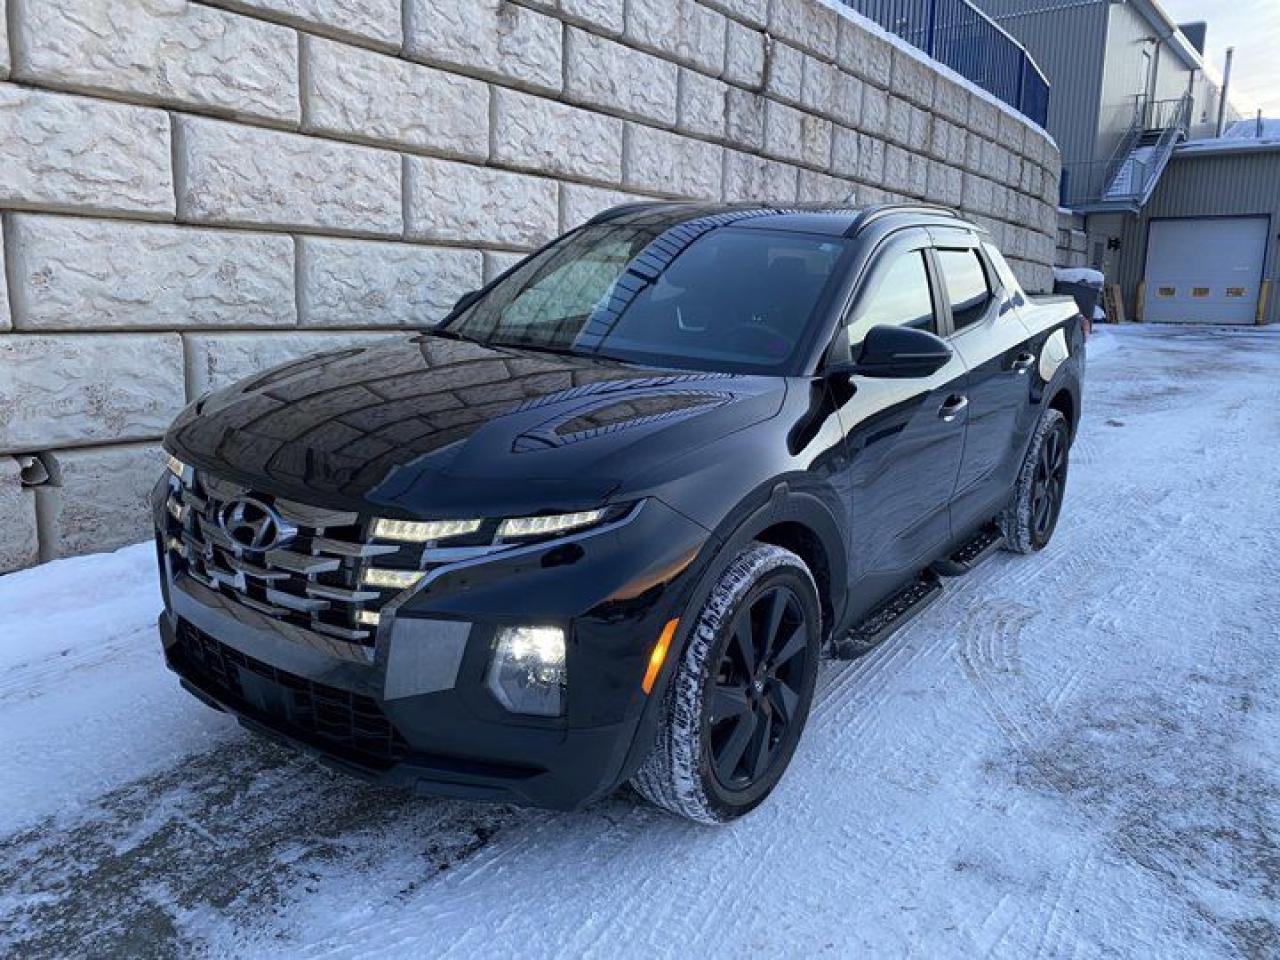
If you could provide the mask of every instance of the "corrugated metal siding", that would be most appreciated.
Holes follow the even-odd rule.
[[[1154,46],[1142,42],[1153,34],[1150,24],[1126,4],[1115,4],[1110,11],[1101,88],[1096,160],[1107,160],[1131,126],[1137,97],[1146,93],[1144,51],[1151,52],[1154,59]],[[1161,58],[1159,82],[1163,86],[1168,83],[1167,77],[1174,66],[1172,58]]]
[[[1097,122],[1106,35],[1107,0],[974,0],[978,5],[1027,48],[1046,75],[1051,85],[1048,129],[1060,146],[1064,164],[1092,159]]]
[[[1111,6],[1100,100],[1099,131],[1096,159],[1109,159],[1113,150],[1132,124],[1136,96],[1146,93],[1142,50],[1155,54],[1155,45],[1142,42],[1156,35],[1151,23],[1129,3],[1117,3]],[[1176,100],[1192,88],[1192,71],[1167,41],[1160,46],[1155,95],[1155,100]],[[1198,101],[1192,119],[1198,121],[1211,85],[1197,82],[1194,90]]]
[[[1152,198],[1139,216],[1123,218],[1117,278],[1122,287],[1129,316],[1133,316],[1137,287],[1144,275],[1149,221],[1155,218],[1253,215],[1270,215],[1272,228],[1265,276],[1273,281],[1266,315],[1270,322],[1280,322],[1280,290],[1275,289],[1280,277],[1280,182],[1280,151],[1262,151],[1243,154],[1210,156],[1176,155],[1164,173]]]

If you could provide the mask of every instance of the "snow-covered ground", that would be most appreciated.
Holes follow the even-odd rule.
[[[152,623],[159,604],[149,545],[62,562],[0,579],[0,955],[365,957],[953,956],[957,957],[1280,956],[1280,331],[1103,328],[1092,341],[1088,401],[1061,525],[1051,546],[1035,558],[1000,555],[959,581],[925,615],[861,661],[828,667],[802,747],[775,797],[752,816],[722,830],[695,827],[620,797],[570,815],[431,800],[371,789],[253,737],[183,693],[162,666]]]

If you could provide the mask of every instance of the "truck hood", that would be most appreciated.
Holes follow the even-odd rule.
[[[202,398],[181,414],[168,433],[165,446],[187,463],[265,492],[317,505],[397,517],[510,516],[542,511],[581,509],[626,497],[626,479],[669,458],[680,456],[777,414],[786,392],[783,378],[649,368],[600,359],[484,345],[422,334],[379,346],[333,351],[288,364]]]

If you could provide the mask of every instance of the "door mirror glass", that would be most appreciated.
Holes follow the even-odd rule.
[[[941,338],[929,332],[909,327],[878,325],[868,330],[859,355],[849,372],[869,377],[902,379],[927,377],[933,375],[950,361],[953,351]]]

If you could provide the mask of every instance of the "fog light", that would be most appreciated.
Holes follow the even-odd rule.
[[[520,626],[500,629],[497,633],[486,681],[489,690],[506,709],[515,713],[545,716],[563,716],[566,698],[566,665],[564,632],[560,628]]]

